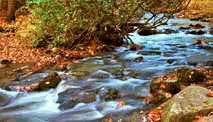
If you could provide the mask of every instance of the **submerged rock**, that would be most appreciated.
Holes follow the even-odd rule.
[[[199,64],[206,66],[211,66],[211,62],[213,61],[213,57],[212,56],[208,56],[199,54],[200,55],[193,55],[187,58],[187,61],[189,65],[191,65],[195,66]]]
[[[136,54],[145,55],[161,55],[163,53],[161,51],[157,50],[143,50],[145,51],[140,51]]]
[[[188,26],[182,26],[178,28],[181,30],[189,30],[191,28]]]
[[[201,30],[189,30],[191,31],[187,31],[186,34],[198,35],[202,35],[206,33],[205,31]]]
[[[27,82],[24,82],[20,81],[12,82],[7,88],[7,90],[18,91],[25,91],[29,92],[38,91],[44,91],[48,90],[52,88],[56,88],[59,83],[60,83],[61,79],[59,75],[55,72],[50,72],[47,76],[41,79],[34,81],[29,82],[31,83]]]
[[[197,40],[196,41],[193,45],[194,45],[202,47],[209,45],[204,41],[199,39]]]
[[[99,79],[103,79],[110,78],[111,74],[108,72],[101,70],[99,70],[95,72],[91,75],[91,78]]]
[[[162,32],[163,34],[167,34],[178,33],[178,31],[177,30],[169,29],[164,29]]]
[[[132,60],[135,62],[142,62],[144,60],[143,56],[140,56],[135,58]]]
[[[114,100],[120,98],[121,96],[120,92],[116,89],[111,88],[107,88],[103,87],[104,88],[101,88],[98,92],[99,95],[101,100],[107,101],[112,100]]]
[[[202,29],[206,27],[200,24],[190,24],[189,27],[191,27],[193,29]]]
[[[76,106],[77,104],[82,103],[88,103],[95,102],[96,100],[96,93],[94,92],[86,92],[82,91],[79,89],[69,89],[61,93],[59,93],[59,97],[57,101],[57,102],[61,104],[59,108],[62,110],[64,110],[72,108]]]
[[[0,93],[0,107],[3,106],[7,105],[10,101],[11,99],[9,96],[1,92]]]
[[[209,34],[213,34],[213,28],[212,26],[209,30]]]
[[[129,50],[134,51],[135,51],[145,48],[142,46],[137,44],[133,44],[129,46]]]
[[[171,99],[164,104],[163,105],[163,111],[162,118],[162,122],[192,122],[195,116],[198,115],[202,114],[203,115],[208,115],[209,113],[213,111],[213,97],[207,97],[208,89],[202,87],[196,86],[190,86],[188,87],[176,95]]]

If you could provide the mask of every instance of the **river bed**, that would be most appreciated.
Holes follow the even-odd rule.
[[[56,89],[50,89],[49,91],[29,93],[10,91],[0,89],[0,121],[7,122],[75,122],[100,121],[107,115],[125,115],[135,110],[147,108],[148,105],[146,105],[142,98],[149,95],[149,87],[151,79],[155,76],[158,76],[174,70],[181,67],[193,67],[199,65],[206,66],[206,62],[213,61],[213,35],[208,32],[209,28],[213,25],[206,23],[184,19],[180,19],[174,18],[169,21],[167,25],[164,25],[157,28],[160,32],[166,29],[171,29],[174,31],[170,34],[158,34],[147,36],[141,36],[136,33],[138,32],[131,33],[131,38],[136,44],[143,45],[144,49],[133,51],[130,50],[126,47],[118,47],[115,51],[98,56],[86,58],[78,61],[74,64],[68,67],[67,71],[58,71],[63,80],[57,87]],[[196,24],[198,23],[205,26],[202,30],[206,33],[201,35],[186,34],[187,31],[179,28],[191,24]],[[202,40],[209,44],[205,48],[194,45],[196,40]],[[28,80],[47,76],[47,72],[32,75]],[[117,95],[111,98],[105,94],[111,93]],[[2,100],[5,104],[1,104]]]

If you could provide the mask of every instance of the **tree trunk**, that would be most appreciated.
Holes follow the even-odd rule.
[[[16,5],[17,0],[8,0],[8,4],[7,15],[8,20],[15,20],[15,17]]]

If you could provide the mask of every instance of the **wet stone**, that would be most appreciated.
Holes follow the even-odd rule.
[[[192,31],[187,31],[186,34],[198,35],[202,35],[206,33],[205,31],[201,30],[190,30]]]
[[[143,61],[144,60],[143,56],[140,56],[132,60],[135,62],[139,62],[138,63]]]
[[[57,101],[57,103],[60,103],[60,107],[58,107],[62,110],[64,110],[72,108],[76,106],[77,104],[82,103],[88,103],[95,102],[96,100],[96,93],[94,92],[88,92],[82,91],[79,89],[69,89],[61,93],[59,93],[59,97]]]
[[[138,34],[144,36],[153,35],[158,33],[155,29],[149,28],[141,28],[138,32]]]
[[[139,51],[138,54],[143,55],[161,55],[162,52],[157,50],[145,50],[143,51]]]
[[[176,30],[169,29],[165,29],[161,32],[164,34],[168,34],[177,33],[179,32]]]
[[[209,30],[209,34],[213,34],[213,28],[212,26]]]
[[[142,46],[137,44],[133,44],[129,46],[129,50],[134,51],[135,51],[145,48]]]
[[[102,70],[99,70],[95,72],[91,75],[91,78],[99,79],[103,79],[110,78],[111,74],[107,72]]]
[[[54,72],[50,72],[48,76],[45,78],[39,81],[39,85],[37,90],[40,91],[44,91],[52,88],[56,88],[59,83],[60,83],[61,79],[59,75],[57,74],[59,73]]]
[[[9,96],[4,93],[0,92],[0,107],[3,106],[7,105],[7,103],[8,105],[11,99]]]
[[[166,61],[168,64],[172,64],[176,61],[178,60],[175,59],[169,59]]]
[[[98,92],[99,95],[101,100],[107,101],[112,100],[114,100],[120,98],[121,96],[120,92],[116,89],[112,88],[102,87],[104,88],[99,89]]]
[[[59,83],[60,83],[61,79],[59,75],[55,72],[50,72],[47,76],[41,79],[36,79],[34,82],[32,78],[31,81],[32,82],[27,82],[23,80],[25,82],[19,81],[13,82],[6,88],[7,90],[16,91],[24,91],[31,92],[40,91],[44,91],[48,90],[52,88],[56,88]]]
[[[193,55],[187,58],[187,60],[188,64],[191,65],[195,66],[199,64],[206,66],[211,66],[211,62],[213,61],[213,57],[212,56],[208,56],[208,57],[204,55]]]
[[[190,24],[189,27],[191,27],[193,29],[202,29],[206,27],[200,24]]]
[[[181,90],[180,89],[178,85],[180,85],[177,82],[176,78],[176,74],[173,72],[174,73],[169,73],[163,76],[157,77],[153,79],[152,80],[150,86],[150,92],[153,94],[158,93],[156,92],[162,91],[166,93],[176,94],[177,93]]]
[[[182,26],[178,28],[181,30],[189,30],[191,28],[188,26]]]

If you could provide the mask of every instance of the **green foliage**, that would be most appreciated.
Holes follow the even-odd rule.
[[[123,39],[128,38],[129,23],[135,23],[139,21],[144,14],[144,11],[151,10],[151,8],[159,8],[159,6],[157,7],[149,0],[29,0],[29,5],[37,5],[33,9],[33,19],[32,24],[36,26],[39,29],[34,30],[33,43],[34,47],[40,46],[44,44],[55,47],[62,46],[73,48],[76,48],[78,44],[87,44],[93,41],[98,41],[102,43],[115,45],[119,45],[123,43]],[[144,23],[148,25],[148,21]],[[178,0],[176,1],[182,1]],[[162,4],[156,4],[161,5]]]
[[[111,43],[116,43],[120,41],[127,32],[123,32],[123,31],[128,21],[138,21],[143,14],[143,12],[136,8],[138,3],[134,0],[130,0],[115,2],[115,0],[32,0],[28,3],[32,4],[36,4],[37,7],[34,8],[32,13],[33,13],[34,18],[32,23],[38,28],[37,32],[33,32],[36,34],[33,43],[34,46],[40,46],[40,42],[44,42],[50,46],[59,47],[57,46],[73,47],[77,45],[82,43],[86,44],[92,41],[99,41]],[[46,37],[53,37],[50,39],[46,39]],[[43,34],[40,33],[43,32]]]

